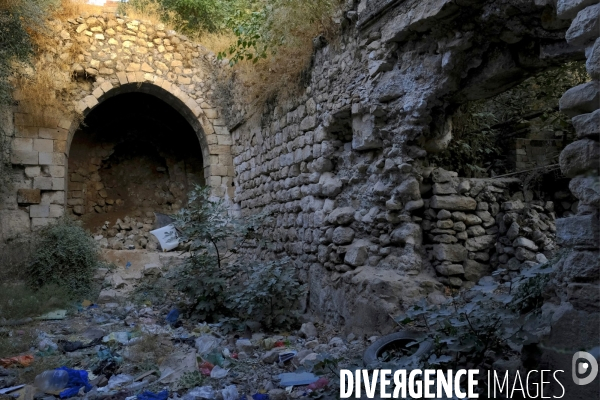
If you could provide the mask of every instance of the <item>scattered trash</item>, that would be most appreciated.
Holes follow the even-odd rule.
[[[73,397],[79,394],[79,390],[83,388],[85,392],[89,392],[92,388],[89,382],[88,376],[88,372],[84,370],[76,370],[68,368],[63,366],[56,370],[62,370],[68,372],[68,378],[67,389],[63,390],[59,395],[61,399]]]
[[[7,394],[19,389],[23,388],[25,385],[26,384],[22,384],[20,385],[14,386],[2,389],[0,389],[0,395],[2,395]]]
[[[307,388],[311,390],[316,390],[321,389],[329,385],[329,380],[326,378],[322,377],[317,380],[317,381],[310,384],[309,384]]]
[[[108,389],[112,390],[115,389],[120,389],[134,382],[134,377],[130,375],[126,374],[120,374],[118,375],[113,375],[109,380],[107,385]]]
[[[196,354],[195,350],[186,353],[180,352],[170,355],[163,361],[159,367],[161,374],[159,381],[163,383],[173,383],[179,380],[184,373],[189,372],[197,371],[198,369]]]
[[[217,365],[216,364],[210,373],[210,377],[215,379],[219,379],[223,378],[228,375],[229,369],[225,369]]]
[[[151,234],[155,236],[158,240],[160,245],[163,252],[169,251],[175,248],[179,245],[179,241],[176,230],[173,224],[168,225],[155,230],[150,231]]]
[[[34,382],[34,386],[43,392],[56,392],[66,388],[69,381],[69,373],[64,370],[54,369],[56,370],[48,370],[43,372],[35,377]]]
[[[201,373],[202,374],[206,376],[210,376],[214,366],[213,364],[207,361],[203,361],[205,362],[202,362],[199,368]]]
[[[279,362],[284,363],[287,361],[291,360],[297,353],[297,351],[293,350],[285,352],[279,354]]]
[[[239,398],[239,394],[236,385],[230,385],[226,387],[221,391],[224,400],[236,400]]]
[[[213,350],[211,353],[204,355],[203,359],[213,364],[213,365],[224,366],[225,362],[225,359],[221,353],[217,350]]]
[[[307,372],[302,372],[298,373],[284,373],[279,375],[277,379],[280,379],[280,386],[283,387],[295,386],[304,385],[308,385],[317,381],[318,381],[319,377],[315,376],[314,374]]]
[[[89,348],[97,345],[101,343],[101,339],[95,339],[89,343],[85,344],[80,341],[76,341],[72,342],[65,340],[59,340],[58,346],[59,345],[62,351],[67,352],[73,352],[77,350],[82,349]]]
[[[119,344],[125,345],[129,344],[129,343],[131,339],[131,334],[127,332],[113,332],[108,335],[103,337],[102,341],[106,343],[111,341],[121,343]]]
[[[17,366],[26,367],[30,366],[34,360],[34,355],[24,355],[22,356],[17,356],[8,358],[4,358],[0,359],[0,366],[6,368],[13,366]]]
[[[173,327],[177,322],[180,314],[178,309],[177,308],[173,308],[168,314],[166,317],[166,321],[170,324],[169,325]]]
[[[131,262],[127,261],[126,265],[125,266],[126,269],[128,269],[132,266]]]
[[[60,320],[65,319],[67,314],[67,310],[54,310],[56,311],[49,312],[38,317],[35,319],[42,320]]]
[[[188,392],[183,398],[185,400],[197,400],[204,399],[211,400],[215,398],[215,392],[212,386],[203,386],[201,387],[197,387]]]
[[[150,391],[145,391],[140,394],[137,395],[137,399],[140,400],[167,400],[167,399],[169,395],[169,391],[168,390],[164,390],[158,393],[154,393]]]
[[[211,335],[203,335],[198,337],[195,342],[195,346],[197,350],[200,355],[204,355],[208,354],[212,351],[218,347],[219,343],[218,339]]]

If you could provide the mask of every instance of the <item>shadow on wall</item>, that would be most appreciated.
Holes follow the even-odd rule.
[[[93,230],[102,226],[107,221],[114,223],[119,219],[129,217],[154,218],[153,212],[171,213],[176,211],[186,202],[186,194],[194,184],[204,184],[202,152],[195,132],[183,117],[175,110],[161,100],[151,95],[140,93],[126,93],[107,100],[92,111],[74,136],[69,155],[68,186],[68,212],[84,221],[86,227]]]

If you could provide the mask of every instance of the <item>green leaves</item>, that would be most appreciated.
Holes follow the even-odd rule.
[[[33,288],[39,288],[47,284],[55,284],[68,289],[73,298],[83,299],[91,290],[94,271],[100,264],[98,250],[96,243],[83,228],[67,218],[63,218],[57,223],[44,228],[40,233],[31,262],[28,268],[28,283]]]
[[[455,367],[463,355],[477,367],[486,362],[486,352],[490,350],[501,353],[520,345],[535,342],[537,338],[536,332],[541,331],[545,322],[537,317],[542,303],[542,295],[549,280],[548,271],[553,270],[547,266],[540,266],[523,272],[524,277],[518,277],[509,285],[502,286],[494,282],[478,285],[441,305],[428,305],[424,300],[406,310],[406,314],[395,318],[398,323],[424,326],[428,331],[428,336],[423,340],[432,340],[435,344],[435,352],[426,363],[430,365],[444,364],[450,367]],[[513,292],[507,288],[517,287]],[[465,362],[463,357],[462,366]]]
[[[269,329],[287,328],[297,321],[296,304],[304,289],[297,280],[291,262],[286,258],[266,262],[247,258],[244,251],[247,242],[251,242],[260,248],[262,239],[259,230],[269,219],[262,213],[246,217],[237,217],[221,199],[210,196],[210,188],[197,186],[189,195],[188,205],[175,216],[175,224],[180,234],[182,241],[190,243],[191,256],[187,259],[177,276],[176,287],[188,296],[192,305],[189,313],[203,320],[216,321],[227,319],[253,320],[260,322]]]

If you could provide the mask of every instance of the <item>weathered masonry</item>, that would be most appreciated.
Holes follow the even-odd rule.
[[[157,98],[182,116],[195,134],[200,151],[197,157],[201,164],[198,182],[204,182],[214,188],[215,195],[232,197],[233,164],[231,154],[231,137],[218,111],[211,103],[213,85],[210,79],[211,56],[206,54],[202,47],[160,25],[155,26],[105,15],[82,17],[74,21],[53,21],[56,34],[60,38],[56,53],[46,56],[51,60],[75,45],[82,49],[71,69],[55,77],[57,81],[73,81],[77,84],[67,95],[65,100],[76,113],[86,117],[106,101],[133,93],[142,93]],[[106,199],[96,171],[89,169],[82,180],[70,167],[69,160],[75,134],[80,127],[80,118],[39,118],[35,115],[26,114],[17,108],[14,112],[14,138],[12,142],[13,190],[2,204],[1,221],[4,236],[36,229],[60,217],[66,212],[77,215],[87,212],[105,212],[114,205],[106,204]],[[88,183],[84,190],[90,197],[86,200],[82,192],[82,183]],[[98,168],[103,160],[92,160]],[[166,195],[172,195],[170,190],[166,190]],[[107,159],[112,152],[104,154]]]
[[[306,308],[330,323],[349,326],[355,332],[371,332],[394,328],[389,315],[422,297],[438,302],[445,288],[467,288],[499,268],[507,271],[500,279],[508,279],[526,266],[542,262],[560,247],[566,256],[555,266],[557,277],[544,309],[562,329],[547,336],[546,348],[560,349],[565,342],[581,348],[597,347],[599,320],[598,209],[600,205],[599,88],[600,69],[599,5],[589,0],[486,0],[350,0],[345,3],[340,42],[330,46],[318,40],[305,92],[290,100],[280,100],[262,114],[253,114],[245,103],[221,110],[214,102],[215,82],[211,70],[220,66],[202,48],[176,33],[135,21],[94,17],[56,24],[62,45],[79,42],[83,48],[77,64],[60,79],[82,76],[70,100],[80,113],[91,115],[103,102],[136,92],[154,96],[178,112],[195,133],[199,144],[205,181],[218,195],[229,196],[244,214],[267,211],[274,221],[267,231],[273,238],[275,256],[288,255],[294,260],[301,278],[309,285]],[[570,180],[569,191],[550,196],[524,189],[517,180],[505,179],[469,179],[432,165],[429,159],[452,141],[452,115],[461,104],[498,95],[532,75],[571,60],[585,60],[592,80],[565,93],[560,102],[561,111],[572,117],[578,140],[566,146],[559,157],[562,174]],[[69,190],[71,147],[79,123],[63,118],[47,126],[34,126],[32,117],[14,110],[13,156],[15,189],[3,200],[0,213],[3,238],[37,228],[64,213]],[[567,354],[548,350],[544,361],[568,365]],[[108,212],[108,204],[95,188],[105,205],[93,198],[95,213]]]

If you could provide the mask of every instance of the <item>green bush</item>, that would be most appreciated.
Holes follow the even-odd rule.
[[[221,199],[210,198],[210,188],[197,187],[190,193],[188,204],[176,217],[175,223],[183,241],[188,243],[191,255],[182,266],[176,275],[176,287],[188,297],[188,315],[204,320],[212,321],[229,320],[251,320],[259,322],[269,329],[289,328],[297,319],[296,305],[303,291],[303,287],[298,281],[291,263],[286,259],[270,262],[264,262],[239,256],[246,243],[251,242],[260,249],[262,238],[258,232],[261,225],[266,219],[264,215],[260,214],[248,217],[237,217],[232,213]]]
[[[237,286],[237,290],[233,291],[229,297],[233,308],[237,312],[237,316],[243,320],[253,320],[259,322],[268,329],[287,329],[297,322],[298,317],[297,308],[297,303],[304,290],[305,286],[300,284],[294,275],[295,271],[291,262],[287,257],[283,259],[267,262],[258,262],[246,268],[240,267],[244,271],[239,278],[240,282]]]
[[[89,294],[92,288],[94,270],[100,265],[99,256],[99,250],[94,240],[81,226],[67,218],[63,218],[56,223],[43,228],[40,233],[32,256],[32,260],[27,269],[29,286],[36,289],[48,284],[54,284],[67,288],[74,298],[80,298]]]

